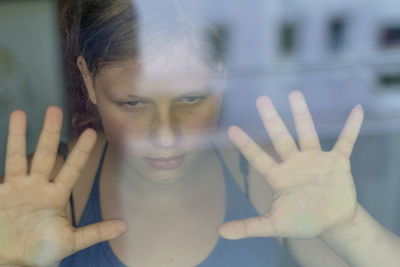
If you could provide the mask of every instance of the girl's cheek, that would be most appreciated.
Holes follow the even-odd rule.
[[[127,125],[125,120],[120,116],[115,115],[111,114],[103,114],[102,119],[104,130],[105,133],[109,142],[112,143],[114,147],[118,148],[122,148],[124,145],[124,140],[127,133],[126,134],[127,128],[126,130]]]
[[[186,113],[184,119],[183,117],[181,121],[187,130],[198,132],[201,133],[207,132],[215,128],[217,124],[219,115],[218,109],[214,107],[210,107],[210,108],[199,110],[195,110],[189,111]]]
[[[122,114],[112,116],[108,116],[103,119],[104,130],[109,141],[116,148],[122,153],[126,153],[128,148],[132,147],[133,143],[138,141],[143,144],[146,143],[146,138],[148,129],[148,125],[143,121],[138,120],[133,118],[127,117]]]
[[[113,144],[113,146],[119,149],[123,147],[123,138],[125,130],[124,130],[122,121],[116,120],[104,120],[103,118],[103,123],[104,131],[109,142]]]

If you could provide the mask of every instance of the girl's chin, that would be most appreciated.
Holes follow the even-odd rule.
[[[184,170],[180,169],[178,170],[170,170],[166,171],[154,170],[145,171],[142,176],[145,180],[153,184],[166,185],[176,184],[177,183],[184,179],[183,178],[185,173]]]

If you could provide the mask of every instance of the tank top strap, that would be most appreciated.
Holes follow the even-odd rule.
[[[217,148],[214,143],[211,143],[211,145],[214,150],[215,151],[218,158],[220,162],[224,172],[224,173],[225,178],[227,174],[231,175],[230,174],[229,170],[222,156]]]
[[[102,152],[101,158],[99,162],[98,168],[97,169],[95,178],[94,183],[97,187],[98,186],[101,172],[104,160],[108,145],[108,141],[106,141]]]
[[[102,168],[106,152],[108,145],[108,141],[106,141],[102,153],[96,173],[95,177],[90,194],[83,213],[79,222],[78,226],[82,226],[102,221],[101,209],[100,204],[100,199],[99,182]]]
[[[225,222],[230,220],[239,219],[238,214],[238,208],[240,207],[253,214],[256,214],[254,209],[247,198],[246,193],[242,191],[234,179],[225,162],[221,154],[214,144],[212,142],[212,147],[213,147],[219,160],[224,172],[225,187],[226,193],[226,209]]]

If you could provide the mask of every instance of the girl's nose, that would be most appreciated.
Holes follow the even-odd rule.
[[[159,110],[157,115],[155,117],[153,125],[153,128],[151,132],[151,139],[153,143],[157,146],[164,148],[171,148],[175,146],[179,143],[181,136],[180,130],[176,120],[175,121],[172,115],[170,109],[166,109],[162,110]]]

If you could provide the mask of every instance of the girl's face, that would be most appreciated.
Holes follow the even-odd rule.
[[[210,140],[217,124],[221,105],[222,77],[218,79],[202,61],[198,59],[192,51],[183,45],[177,44],[166,48],[158,54],[142,63],[137,60],[130,60],[119,64],[103,67],[92,83],[86,81],[91,101],[97,105],[100,114],[105,134],[110,144],[118,153],[122,160],[132,168],[143,178],[152,183],[161,183],[170,184],[178,181],[193,170],[197,160],[202,158],[202,150],[209,148]]]

